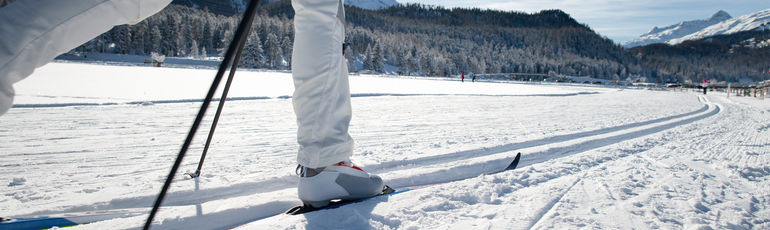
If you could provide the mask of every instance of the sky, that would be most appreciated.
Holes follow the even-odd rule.
[[[396,0],[401,3],[417,3],[443,6],[448,8],[463,7],[467,8],[472,7],[487,9],[495,9],[509,11],[520,11],[532,13],[547,9],[559,9],[569,14],[579,22],[586,24],[601,35],[609,38],[618,43],[634,39],[647,32],[656,26],[661,27],[671,25],[683,21],[695,20],[708,18],[720,10],[724,10],[733,17],[737,17],[770,8],[770,1],[766,0],[477,0],[473,1],[465,0]]]

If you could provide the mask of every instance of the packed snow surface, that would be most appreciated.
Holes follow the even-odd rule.
[[[189,152],[154,223],[153,229],[367,229],[574,229],[578,228],[703,229],[769,229],[770,221],[770,100],[738,97],[712,91],[706,96],[693,92],[598,87],[577,85],[501,82],[461,82],[457,79],[365,76],[351,75],[353,118],[350,131],[357,143],[353,161],[385,179],[386,183],[397,189],[411,186],[434,185],[309,214],[293,216],[280,214],[299,202],[296,198],[296,126],[290,97],[293,89],[289,72],[239,71],[220,121],[200,178],[188,179],[182,173],[195,171],[216,103],[212,107]],[[214,70],[120,66],[52,62],[17,84],[16,106],[0,119],[0,216],[20,217],[99,210],[132,209],[132,215],[81,225],[74,229],[136,229],[141,227],[186,134],[214,74]],[[523,154],[518,170],[484,175],[518,152]]]

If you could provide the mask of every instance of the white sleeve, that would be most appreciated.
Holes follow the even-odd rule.
[[[29,76],[36,68],[44,65],[52,60],[57,56],[78,46],[109,30],[115,25],[134,24],[156,13],[169,4],[172,0],[83,0],[73,1],[51,0],[18,0],[0,9],[0,33],[2,37],[0,41],[0,115],[4,114],[12,105],[14,94],[13,84]]]

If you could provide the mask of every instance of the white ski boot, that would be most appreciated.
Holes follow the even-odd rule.
[[[370,174],[348,161],[343,161],[333,165],[321,168],[309,168],[299,165],[297,169],[297,173],[300,177],[298,187],[298,194],[299,198],[306,206],[309,205],[315,208],[327,206],[333,200],[353,200],[365,198],[377,195],[382,193],[384,187],[382,179],[379,176]]]

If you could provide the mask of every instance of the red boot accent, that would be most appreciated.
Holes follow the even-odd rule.
[[[364,172],[365,172],[365,171],[357,166],[353,165],[348,165],[345,161],[341,161],[334,165],[335,166],[343,166],[350,167],[357,170]]]

